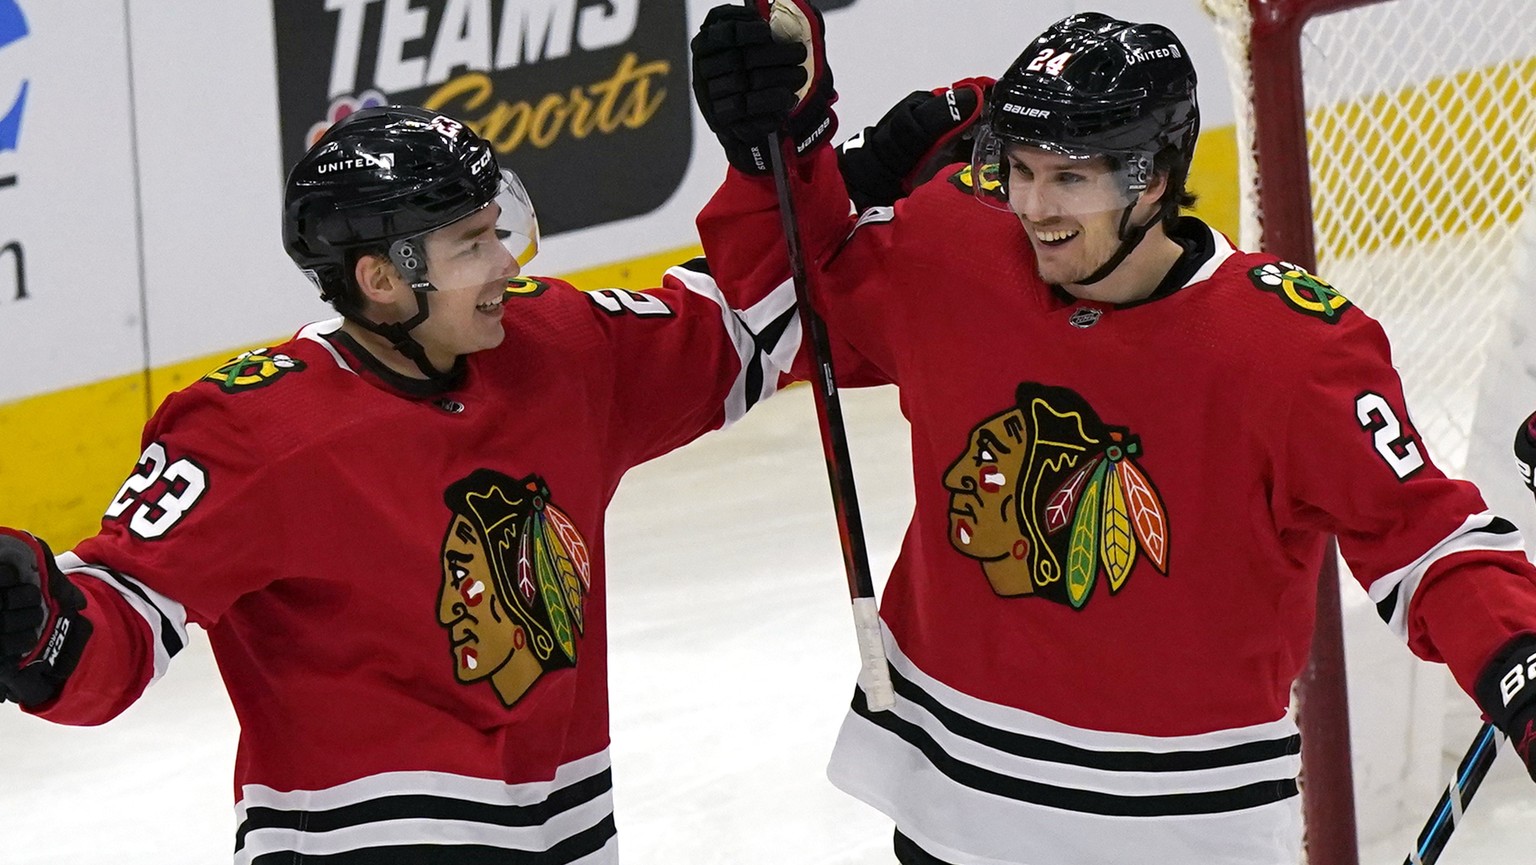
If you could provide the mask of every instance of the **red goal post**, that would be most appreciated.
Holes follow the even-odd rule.
[[[1216,23],[1233,89],[1243,204],[1240,246],[1264,249],[1320,274],[1385,325],[1416,425],[1441,469],[1477,481],[1494,509],[1513,517],[1529,532],[1528,495],[1516,486],[1508,453],[1516,424],[1536,403],[1536,258],[1531,179],[1536,160],[1536,13],[1528,0],[1199,0]],[[1304,764],[1303,790],[1309,865],[1355,865],[1358,851],[1339,593],[1331,556],[1321,580],[1314,656],[1297,694]]]

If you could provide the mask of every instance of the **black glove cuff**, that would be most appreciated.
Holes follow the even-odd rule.
[[[1484,668],[1476,681],[1474,693],[1480,707],[1494,723],[1519,745],[1527,722],[1536,718],[1536,635],[1522,634],[1509,641]]]
[[[0,702],[9,699],[31,708],[54,698],[79,662],[94,626],[81,612],[85,605],[85,594],[58,568],[51,550],[41,538],[6,529],[0,531],[0,609],[8,610],[15,621],[41,623],[40,631],[7,626],[4,643],[9,647],[0,659]],[[36,615],[15,616],[19,613],[35,609]]]

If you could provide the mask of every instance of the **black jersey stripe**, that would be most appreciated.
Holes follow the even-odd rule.
[[[863,718],[885,729],[919,750],[936,769],[955,782],[978,791],[1026,803],[1102,816],[1146,817],[1183,816],[1231,812],[1275,803],[1298,795],[1295,779],[1273,779],[1221,790],[1173,794],[1123,795],[1064,787],[1007,775],[966,762],[951,755],[922,728],[890,711],[869,712],[862,689],[856,689],[852,709]]]
[[[1376,604],[1377,615],[1385,622],[1390,624],[1396,612],[1402,587],[1400,583],[1393,586],[1389,594],[1380,602]]]
[[[1417,585],[1416,576],[1421,576],[1442,558],[1464,552],[1486,548],[1478,546],[1479,541],[1466,541],[1471,537],[1482,534],[1504,537],[1519,534],[1519,528],[1506,517],[1490,516],[1483,525],[1463,527],[1438,544],[1420,562],[1399,572],[1400,575],[1386,596],[1374,605],[1379,617],[1389,625],[1393,623],[1403,602],[1404,586],[1408,586],[1410,598]]]
[[[169,658],[173,658],[186,646],[171,620],[161,608],[153,601],[140,583],[120,572],[98,565],[88,566],[107,574],[111,579],[112,585],[121,593],[131,593],[141,599],[147,606],[156,611],[160,621],[159,638]]]
[[[1040,737],[998,729],[952,710],[893,668],[891,674],[896,693],[924,709],[952,733],[990,748],[1020,757],[1108,771],[1141,772],[1185,772],[1237,766],[1296,755],[1300,752],[1300,734],[1210,749],[1167,752],[1125,751],[1098,751]],[[862,706],[862,697],[855,697],[855,706]]]
[[[793,306],[766,325],[760,333],[752,333],[754,344],[754,352],[747,365],[744,393],[745,407],[749,410],[761,400],[766,375],[765,362],[777,347],[791,323],[796,319],[797,308]]]
[[[1484,533],[1502,535],[1518,533],[1519,529],[1509,520],[1503,517],[1493,517],[1488,525],[1469,530],[1469,533]]]
[[[323,810],[280,809],[268,806],[249,806],[236,835],[236,851],[243,849],[248,835],[259,830],[276,828],[318,833],[400,819],[434,819],[453,820],[503,827],[543,826],[557,816],[596,799],[612,790],[612,769],[605,770],[554,791],[543,801],[527,805],[494,804],[429,794],[406,794],[385,796],[349,805]]]
[[[252,865],[290,865],[297,861],[318,865],[440,865],[564,865],[599,851],[617,834],[613,816],[609,815],[599,823],[563,841],[546,851],[530,851],[480,845],[402,845],[379,847],[322,855],[307,853],[301,856],[290,851],[276,851],[253,858]]]

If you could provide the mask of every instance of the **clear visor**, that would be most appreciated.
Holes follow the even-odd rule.
[[[416,288],[440,291],[483,288],[515,277],[534,257],[538,251],[539,233],[537,218],[528,193],[514,173],[503,169],[498,194],[492,202],[465,217],[420,237],[398,242],[391,247],[390,256]]]
[[[1008,139],[997,135],[988,123],[978,131],[972,156],[971,187],[977,199],[992,208],[1014,212],[1035,221],[1057,216],[1076,217],[1105,212],[1119,212],[1132,205],[1147,187],[1152,175],[1151,154],[1070,149],[1050,142]]]

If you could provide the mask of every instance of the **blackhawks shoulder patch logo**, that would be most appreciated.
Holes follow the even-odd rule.
[[[996,200],[1006,202],[1006,194],[1003,189],[998,165],[990,163],[982,166],[981,193]],[[974,194],[976,183],[972,166],[967,165],[952,173],[949,179],[952,184],[968,194]]]
[[[516,478],[483,467],[448,486],[443,499],[452,514],[440,550],[441,572],[436,621],[447,631],[456,680],[466,685],[487,681],[505,707],[512,707],[545,672],[576,666],[579,634],[584,633],[584,602],[592,583],[589,547],[569,516],[552,502],[547,484],[537,474]]]
[[[530,277],[516,277],[508,280],[504,294],[506,298],[519,297],[535,297],[541,294],[549,288],[549,284],[536,278]]]
[[[1281,261],[1252,268],[1249,272],[1250,279],[1257,288],[1276,294],[1292,309],[1331,324],[1337,324],[1352,303],[1328,282],[1289,262]]]
[[[1028,382],[1017,387],[1014,405],[975,426],[967,446],[946,471],[943,482],[950,495],[949,544],[961,554],[978,561],[995,594],[1006,597],[1034,595],[1081,610],[1102,577],[1111,595],[1119,592],[1143,558],[1158,572],[1167,575],[1170,536],[1167,510],[1155,485],[1138,463],[1143,445],[1128,428],[1106,425],[1082,397],[1069,389]]]
[[[201,380],[216,383],[227,394],[264,387],[274,383],[287,374],[304,370],[307,366],[304,362],[284,354],[268,354],[269,349],[264,348],[242,353],[215,370],[205,375]]]

